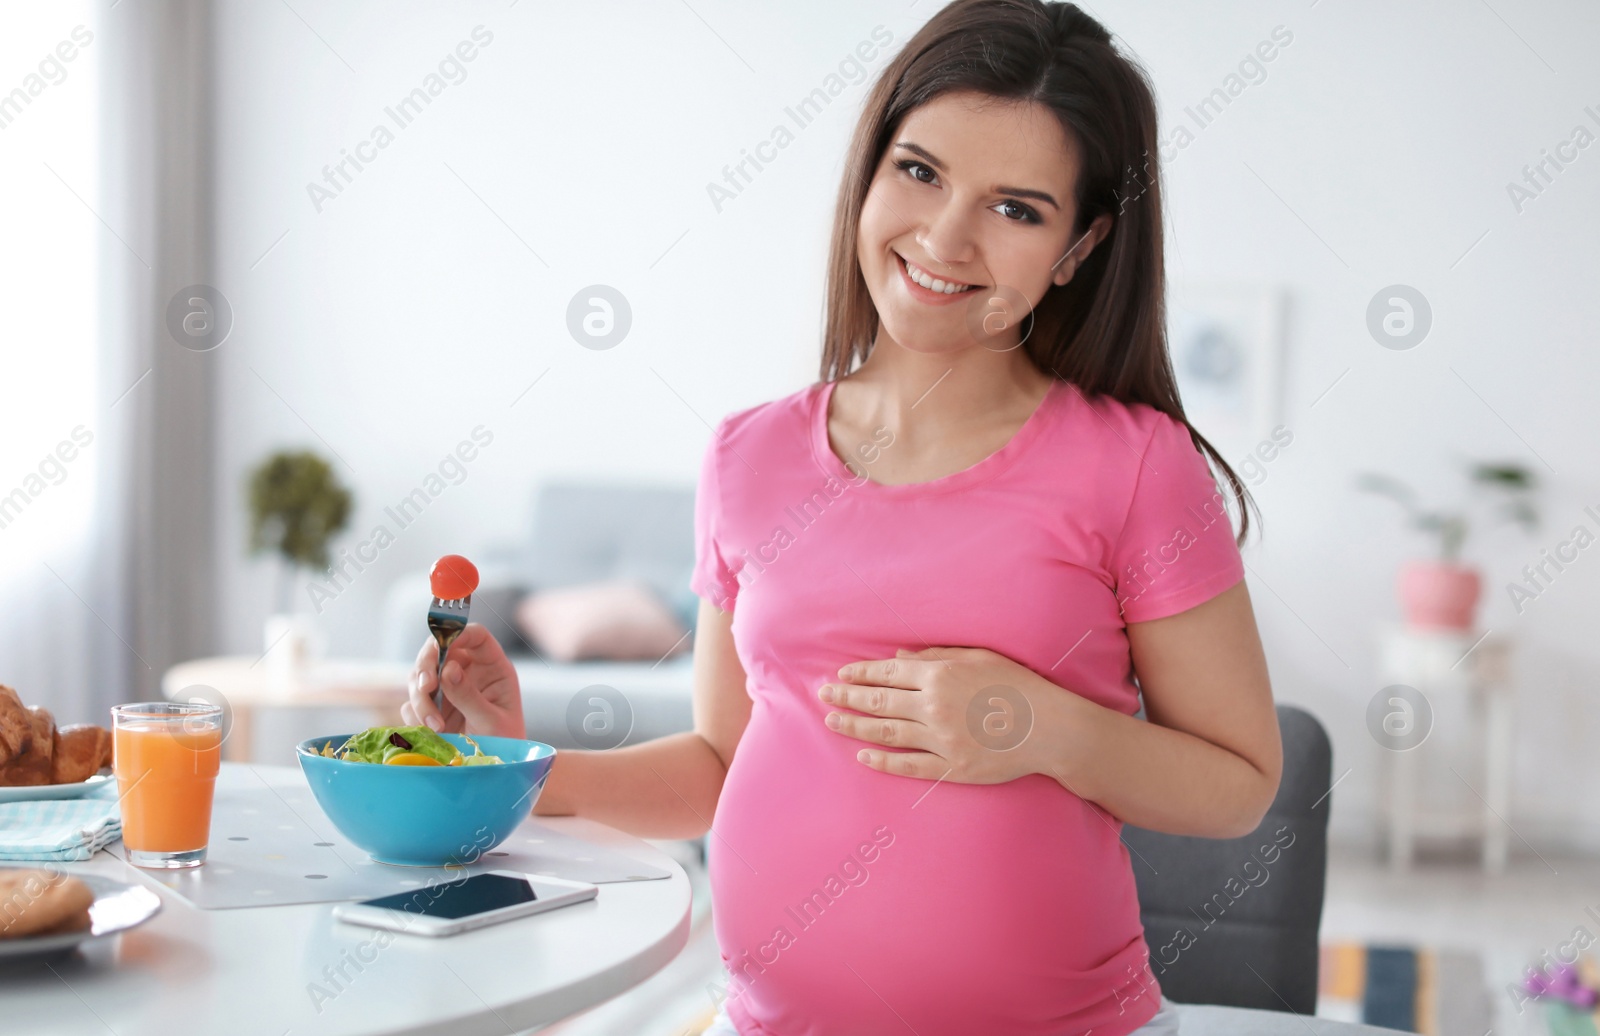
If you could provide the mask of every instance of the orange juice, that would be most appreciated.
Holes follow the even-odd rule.
[[[122,835],[125,848],[138,853],[187,853],[205,848],[208,842],[215,780],[219,771],[222,727],[192,720],[181,722],[145,721],[130,718],[130,722],[114,726],[114,770],[118,781],[122,816]]]

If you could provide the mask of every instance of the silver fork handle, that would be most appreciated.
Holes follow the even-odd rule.
[[[436,684],[433,698],[435,706],[440,710],[441,720],[444,701],[442,685],[442,671],[447,659],[448,646],[441,646],[436,671]]]

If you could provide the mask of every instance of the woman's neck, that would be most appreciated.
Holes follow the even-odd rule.
[[[1022,348],[1002,352],[973,347],[952,352],[924,353],[903,347],[881,330],[866,360],[843,380],[868,391],[856,391],[857,421],[874,425],[885,424],[916,437],[917,428],[955,428],[986,424],[1010,415],[1031,413],[1055,379],[1040,371]]]

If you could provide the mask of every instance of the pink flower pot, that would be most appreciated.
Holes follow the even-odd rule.
[[[1478,572],[1470,567],[1438,561],[1410,561],[1401,566],[1397,582],[1397,592],[1406,625],[1418,628],[1469,630],[1474,627],[1476,606],[1481,592],[1481,580]]]

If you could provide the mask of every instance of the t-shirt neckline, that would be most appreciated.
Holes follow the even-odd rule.
[[[968,486],[993,477],[1005,469],[1041,434],[1057,396],[1063,389],[1063,379],[1053,377],[1047,392],[1024,423],[1001,448],[966,468],[933,480],[889,485],[879,483],[868,477],[864,479],[852,472],[832,449],[827,430],[827,415],[836,380],[820,382],[814,391],[811,413],[811,438],[814,457],[825,472],[847,482],[853,489],[888,496],[905,497],[944,492]]]

